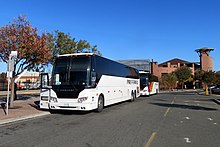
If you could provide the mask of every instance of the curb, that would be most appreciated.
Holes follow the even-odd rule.
[[[33,118],[44,116],[50,114],[49,112],[44,112],[36,114],[35,114],[24,116],[19,117],[15,118],[11,118],[3,120],[0,120],[0,125],[2,125],[10,123],[19,121]]]

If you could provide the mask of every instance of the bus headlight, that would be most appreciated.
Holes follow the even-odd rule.
[[[87,97],[80,97],[79,99],[78,97],[78,102],[81,103],[84,101],[85,101],[89,98]]]
[[[53,97],[52,98],[51,96],[50,101],[57,102],[58,102],[57,98]]]

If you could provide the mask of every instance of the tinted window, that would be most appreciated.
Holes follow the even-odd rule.
[[[57,58],[55,62],[55,64],[53,68],[52,81],[52,85],[56,85],[67,84],[68,82],[68,72],[70,60],[70,57],[59,57],[61,58]]]
[[[100,79],[102,75],[108,75],[122,77],[130,78],[134,78],[138,79],[139,77],[138,71],[135,69],[130,67],[114,61],[107,59],[102,57],[96,56],[96,69],[97,77],[98,81]]]
[[[90,72],[90,57],[86,56],[76,56],[70,57],[60,57],[56,59],[52,76],[52,85],[84,85],[88,84]]]

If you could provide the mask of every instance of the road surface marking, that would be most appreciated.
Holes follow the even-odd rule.
[[[173,100],[171,103],[172,104],[174,104],[174,100],[177,98],[175,96]]]
[[[165,118],[170,110],[170,106],[166,111],[164,115]]]
[[[145,146],[146,147],[150,147],[151,144],[155,137],[157,133],[155,132],[153,132],[150,138]]]
[[[211,118],[207,118],[211,121],[214,119]]]
[[[188,117],[184,117],[188,120],[191,118]]]
[[[184,138],[186,141],[186,143],[190,143],[192,142],[188,139],[190,138]]]
[[[170,106],[166,111],[164,115],[164,117],[166,117],[170,110]],[[175,96],[171,103],[172,104],[174,104],[174,101],[176,97]]]

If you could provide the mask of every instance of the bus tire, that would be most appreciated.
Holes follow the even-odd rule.
[[[156,89],[156,94],[158,94],[158,89]]]
[[[132,103],[135,99],[135,95],[132,90],[131,94],[131,98],[130,100]]]
[[[96,111],[97,112],[102,112],[102,111],[104,107],[104,99],[102,95],[100,95],[98,99],[98,105]]]
[[[56,114],[58,112],[56,110],[50,109],[49,110],[50,114]]]

